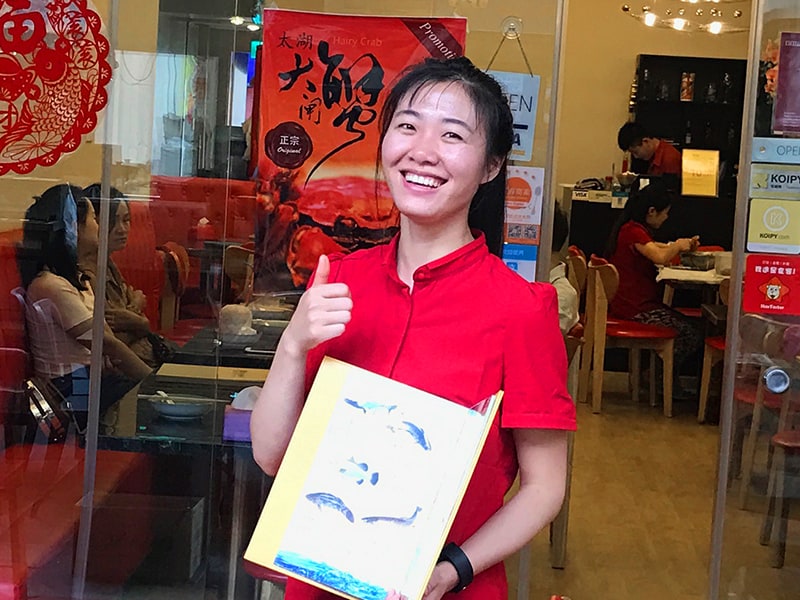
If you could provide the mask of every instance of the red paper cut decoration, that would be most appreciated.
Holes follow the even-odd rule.
[[[38,166],[52,166],[64,152],[74,151],[79,146],[82,135],[90,132],[97,126],[97,113],[107,104],[106,86],[111,78],[112,71],[108,62],[109,42],[100,32],[102,23],[98,14],[87,7],[87,0],[39,0],[32,4],[30,0],[0,0],[0,175],[13,171],[20,174],[28,173]]]

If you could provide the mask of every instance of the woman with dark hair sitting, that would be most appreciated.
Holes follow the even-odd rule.
[[[62,184],[47,189],[27,210],[23,227],[23,240],[19,255],[19,266],[23,285],[26,291],[26,317],[29,341],[36,375],[50,379],[66,401],[81,432],[87,426],[89,367],[91,359],[94,294],[86,276],[78,269],[79,260],[97,254],[99,230],[93,207],[78,187]],[[101,415],[146,376],[151,373],[151,368],[132,352],[106,325],[103,340],[103,352],[107,365],[102,376],[100,393]]]
[[[145,315],[146,298],[143,292],[134,288],[128,284],[112,259],[111,254],[124,249],[127,245],[131,222],[128,199],[117,188],[111,187],[109,203],[109,233],[107,266],[105,318],[115,335],[127,345],[140,358],[151,367],[156,368],[161,365],[170,349],[168,342],[151,330],[149,321]],[[87,276],[92,287],[96,288],[97,255],[81,257],[80,270]],[[84,188],[84,193],[93,206],[95,214],[99,216],[101,193],[101,185],[96,183]]]
[[[668,219],[673,197],[673,193],[661,177],[643,176],[634,182],[622,215],[610,237],[606,255],[619,272],[619,288],[609,307],[609,314],[613,317],[672,328],[677,331],[674,350],[676,370],[680,363],[701,347],[702,339],[700,330],[681,314],[663,303],[663,293],[656,279],[658,265],[667,265],[681,253],[695,250],[699,243],[699,237],[681,238],[667,243],[655,242],[653,235]]]

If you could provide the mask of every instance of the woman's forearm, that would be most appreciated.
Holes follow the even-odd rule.
[[[279,344],[267,377],[251,417],[251,436],[254,459],[265,473],[273,475],[277,472],[298,420],[303,404],[304,384],[307,353],[294,347],[288,336],[284,335]]]
[[[525,467],[521,463],[520,490],[474,534],[461,545],[462,549],[470,560],[476,574],[503,560],[521,548],[554,519],[561,507],[564,497],[566,481],[566,433],[559,431],[541,431],[536,434],[545,437],[544,444],[529,451],[528,460],[536,463]],[[530,435],[529,431],[521,435]]]
[[[136,381],[140,381],[152,373],[152,369],[143,361],[125,344],[114,335],[110,330],[106,329],[103,341],[103,353],[109,357],[113,365],[128,377]]]

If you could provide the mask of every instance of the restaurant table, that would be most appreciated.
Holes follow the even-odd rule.
[[[160,456],[173,455],[192,457],[205,456],[224,461],[231,460],[233,467],[233,481],[231,503],[231,523],[227,557],[228,564],[226,598],[231,599],[242,596],[236,591],[242,587],[256,585],[240,569],[241,557],[258,515],[246,509],[248,498],[247,490],[257,486],[261,489],[261,501],[267,492],[272,480],[261,472],[253,460],[250,442],[230,441],[223,439],[223,427],[225,408],[229,403],[230,389],[262,384],[267,373],[266,369],[221,368],[193,365],[165,364],[154,375],[143,381],[137,399],[135,429],[126,431],[105,433],[98,436],[98,448],[143,453]],[[172,395],[190,395],[210,404],[211,408],[199,418],[177,420],[168,418],[156,411],[150,399],[156,389]],[[211,385],[212,381],[221,381],[223,385]],[[226,492],[225,486],[221,486],[220,495]],[[216,502],[209,502],[212,511]]]
[[[233,343],[224,341],[219,334],[216,324],[212,324],[202,329],[173,354],[169,362],[173,363],[244,368],[268,368],[271,364],[279,339],[285,329],[285,322],[272,322],[266,321],[262,324],[256,326],[257,334],[250,340]]]
[[[655,281],[665,283],[664,298],[664,304],[672,305],[672,297],[675,288],[699,289],[702,297],[701,303],[712,304],[716,302],[716,297],[719,286],[728,276],[718,274],[714,269],[702,271],[679,267],[660,267]]]

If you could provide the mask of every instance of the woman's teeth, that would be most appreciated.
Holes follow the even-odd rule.
[[[408,182],[432,188],[438,188],[440,184],[440,181],[432,177],[427,177],[411,173],[406,173],[405,178]]]

